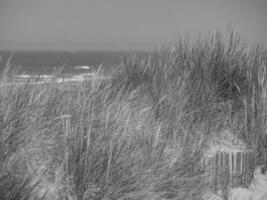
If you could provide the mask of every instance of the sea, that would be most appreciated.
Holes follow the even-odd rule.
[[[141,58],[145,56],[148,52],[140,51],[0,51],[0,75],[2,75],[8,64],[11,70],[16,70],[16,76],[21,79],[26,78],[34,77],[38,77],[49,78],[54,74],[59,71],[62,76],[67,77],[72,80],[83,80],[85,76],[89,76],[95,73],[99,68],[103,74],[107,76],[120,64],[121,60],[131,55],[135,55]]]
[[[23,81],[30,78],[36,78],[43,81],[48,80],[55,77],[54,73],[59,71],[61,72],[56,74],[59,82],[66,81],[80,81],[84,80],[88,78],[95,77],[96,71],[100,69],[101,73],[101,78],[108,77],[113,70],[120,64],[121,60],[131,55],[134,55],[141,59],[146,56],[149,52],[141,51],[0,51],[0,78],[2,75],[8,64],[10,70],[16,70],[16,80]],[[267,50],[264,56],[265,61],[267,67]]]

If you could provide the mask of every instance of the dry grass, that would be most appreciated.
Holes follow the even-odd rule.
[[[26,192],[25,186],[31,188],[26,199],[40,198],[40,190],[50,189],[44,192],[46,199],[117,199],[200,199],[209,185],[199,164],[206,141],[211,134],[217,133],[220,129],[229,128],[235,130],[236,134],[250,146],[257,150],[260,158],[264,149],[262,139],[266,133],[266,69],[263,59],[263,49],[258,46],[250,49],[248,45],[242,42],[238,36],[232,32],[224,39],[219,32],[212,36],[200,38],[193,42],[187,39],[181,40],[175,45],[153,52],[142,61],[133,56],[126,58],[114,73],[111,79],[86,81],[71,85],[67,83],[56,84],[52,81],[46,84],[33,85],[30,80],[25,84],[7,84],[13,80],[14,72],[6,72],[0,83],[0,108],[1,142],[0,152],[1,176],[0,190],[4,191],[11,184],[23,185],[23,180],[34,172],[33,180],[26,181],[23,187],[15,187],[18,193]],[[5,174],[10,174],[14,178],[6,178]],[[38,185],[35,184],[38,178]]]

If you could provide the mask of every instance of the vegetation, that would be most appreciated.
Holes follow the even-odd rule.
[[[6,195],[0,195],[6,199],[72,199],[83,200],[90,199],[101,200],[134,199],[138,200],[167,199],[201,199],[209,184],[201,167],[200,162],[208,140],[224,129],[230,129],[251,148],[258,152],[258,163],[263,165],[264,140],[266,136],[267,90],[267,73],[263,47],[249,45],[232,31],[225,37],[219,32],[214,35],[201,37],[193,41],[186,37],[175,44],[150,53],[146,58],[141,60],[134,56],[125,58],[109,79],[101,80],[94,79],[73,84],[51,82],[43,84],[35,84],[37,80],[29,79],[26,84],[15,83],[15,74],[11,69],[5,72],[0,84],[0,133],[1,137],[0,156],[0,191],[15,191]]]

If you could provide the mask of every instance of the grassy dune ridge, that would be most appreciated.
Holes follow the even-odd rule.
[[[232,31],[225,36],[219,32],[213,35],[200,37],[194,41],[187,38],[182,39],[175,44],[152,52],[145,58],[141,60],[134,56],[126,57],[112,75],[110,79],[90,80],[72,84],[51,82],[43,84],[31,84],[34,80],[30,80],[25,84],[9,84],[15,76],[14,72],[7,70],[1,80],[0,87],[0,124],[1,128],[0,165],[0,195],[6,199],[84,199],[148,199],[200,199],[208,187],[207,179],[199,164],[210,137],[215,137],[222,129],[230,129],[251,148],[258,153],[258,164],[264,164],[263,156],[266,132],[267,93],[267,72],[265,64],[265,49],[260,46],[250,46]]]

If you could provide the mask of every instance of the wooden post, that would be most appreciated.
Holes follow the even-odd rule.
[[[215,162],[216,169],[215,167],[215,175],[214,179],[215,177],[215,182],[214,186],[216,191],[218,190],[218,187],[219,183],[218,185],[219,181],[219,172],[220,168],[219,163],[219,154],[217,151],[216,155]]]
[[[233,154],[232,151],[229,155],[229,183],[231,188],[232,186],[232,168],[233,170],[232,163],[232,158]]]
[[[237,182],[236,179],[237,179],[236,174],[237,176],[237,153],[233,153],[233,156],[234,160],[233,158],[234,171],[233,169],[234,181],[233,186],[235,187]]]

